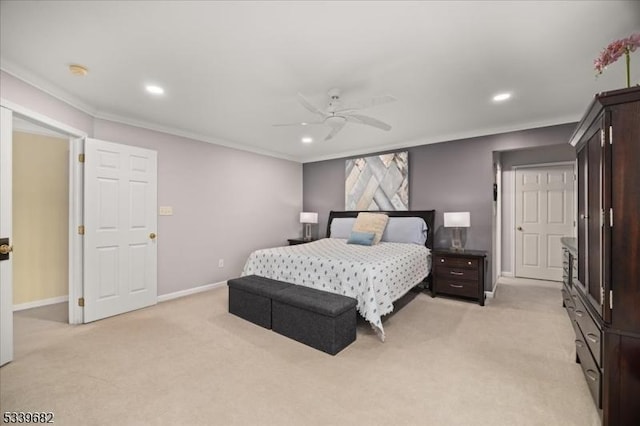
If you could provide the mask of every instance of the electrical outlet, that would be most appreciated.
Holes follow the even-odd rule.
[[[219,268],[223,268],[224,266],[224,259],[219,259],[218,266]]]
[[[168,216],[173,215],[173,213],[172,206],[160,206],[159,209],[159,215],[162,216]]]

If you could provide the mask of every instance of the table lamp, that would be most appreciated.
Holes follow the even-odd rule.
[[[461,228],[465,228],[470,227],[470,212],[444,212],[444,226],[448,228],[453,228],[452,232],[451,249],[455,251],[464,251],[464,244],[461,237]]]
[[[318,213],[314,212],[300,212],[300,223],[304,224],[304,241],[311,241],[311,224],[318,224]]]

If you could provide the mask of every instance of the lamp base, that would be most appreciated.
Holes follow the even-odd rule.
[[[311,236],[311,224],[307,223],[305,223],[304,226],[304,235],[303,239],[306,241],[311,241],[312,237]]]
[[[452,230],[452,234],[451,245],[450,249],[453,251],[462,252],[464,252],[464,247],[461,236],[461,229],[458,227],[454,227]]]

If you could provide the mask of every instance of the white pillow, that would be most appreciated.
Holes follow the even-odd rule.
[[[416,217],[390,217],[382,237],[381,241],[386,242],[412,243],[415,244],[424,245],[426,242],[428,234],[428,226],[422,218]]]
[[[351,233],[354,223],[355,225],[356,218],[334,218],[331,223],[330,230],[330,238],[335,238],[348,239]]]

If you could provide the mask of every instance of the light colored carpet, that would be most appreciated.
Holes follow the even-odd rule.
[[[495,299],[487,299],[487,306],[411,292],[383,322],[388,340],[382,344],[366,323],[359,322],[357,341],[333,357],[228,314],[226,286],[91,324],[76,326],[66,325],[66,304],[15,313],[15,361],[0,369],[0,411],[54,411],[56,425],[335,425],[339,424],[460,425],[598,425],[600,420],[579,365],[574,362],[574,332],[561,305],[560,283],[509,279],[498,286]]]

